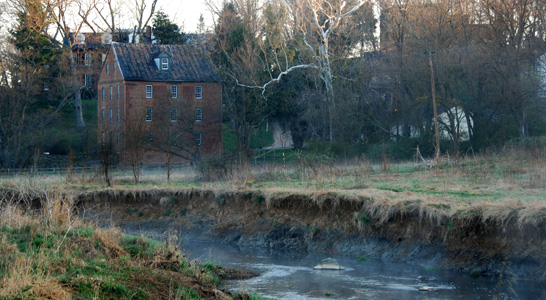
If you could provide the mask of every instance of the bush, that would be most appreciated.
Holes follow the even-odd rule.
[[[201,178],[201,180],[208,181],[225,180],[228,174],[228,165],[225,160],[219,157],[215,158],[204,159],[200,161],[197,168]]]

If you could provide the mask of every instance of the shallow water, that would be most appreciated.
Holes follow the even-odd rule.
[[[511,299],[546,300],[546,288],[539,283],[521,280],[499,283],[497,278],[473,277],[463,274],[435,269],[430,269],[404,263],[396,263],[370,259],[365,257],[359,259],[315,253],[298,253],[270,252],[259,249],[239,248],[215,241],[213,236],[196,233],[185,233],[177,237],[183,252],[189,260],[197,260],[202,263],[209,261],[226,267],[244,270],[257,271],[260,275],[254,278],[243,280],[232,280],[225,282],[225,288],[237,292],[256,292],[262,296],[277,299],[364,299],[403,300],[424,299],[428,300],[467,299]],[[171,230],[160,232],[158,228],[133,226],[123,226],[126,233],[141,234],[164,240]],[[346,269],[341,271],[323,270],[313,270],[314,266],[327,257],[335,258]],[[418,290],[424,286],[432,286],[435,290],[424,292]],[[417,276],[425,276],[429,278],[428,282],[419,282]]]
[[[314,270],[314,266],[328,256],[320,254],[269,253],[258,250],[246,249],[242,250],[230,246],[208,243],[198,243],[185,241],[183,251],[192,259],[197,259],[202,262],[210,261],[228,267],[257,271],[262,275],[246,280],[234,280],[226,282],[226,288],[236,291],[256,292],[263,296],[279,299],[384,299],[388,300],[431,299],[494,299],[498,292],[497,288],[498,280],[489,278],[473,278],[467,275],[444,271],[428,269],[403,263],[393,263],[363,258],[359,259],[332,256],[346,269],[342,271]],[[520,281],[501,284],[499,299],[546,299],[546,290],[538,283]],[[433,291],[424,292],[417,290],[425,285],[434,287]],[[421,282],[417,280],[418,276],[429,276],[429,282]]]

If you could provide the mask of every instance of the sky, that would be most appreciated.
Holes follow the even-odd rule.
[[[158,0],[157,7],[163,10],[169,17],[173,21],[178,25],[183,27],[183,32],[196,32],[197,25],[199,21],[200,14],[202,14],[205,19],[205,25],[210,28],[213,24],[213,18],[206,5],[204,0]]]

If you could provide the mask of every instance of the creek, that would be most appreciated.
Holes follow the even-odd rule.
[[[412,264],[389,262],[365,257],[351,258],[343,256],[331,256],[322,253],[302,252],[267,251],[255,248],[243,248],[223,243],[216,237],[193,234],[185,234],[177,237],[182,249],[189,260],[196,260],[202,263],[209,261],[230,268],[259,272],[259,276],[244,280],[232,280],[225,282],[225,288],[237,292],[256,292],[262,296],[278,299],[382,299],[389,300],[432,299],[494,299],[498,295],[498,299],[546,299],[546,291],[540,283],[520,280],[505,280],[500,282],[498,278],[488,277],[472,277],[468,275],[442,270],[426,268]],[[341,271],[321,270],[313,270],[314,266],[327,257],[335,258],[346,269]],[[137,229],[131,225],[123,230],[129,233],[141,233],[154,238],[165,239],[164,235],[157,228]],[[423,285],[435,288],[431,291],[418,291]],[[429,277],[427,282],[418,281],[418,276]]]

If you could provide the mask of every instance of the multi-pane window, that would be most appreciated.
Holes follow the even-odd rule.
[[[84,85],[89,88],[93,87],[93,74],[84,74]]]
[[[117,111],[117,123],[121,122],[120,121],[120,109],[118,106]]]
[[[153,85],[146,85],[146,98],[152,98],[153,96]]]
[[[203,91],[203,89],[201,85],[197,85],[196,87],[195,85],[195,99],[202,99]]]
[[[113,121],[113,109],[110,109],[110,113],[109,118],[110,123],[114,122]]]
[[[196,107],[195,110],[195,121],[199,122],[203,120],[203,111],[201,107]]]
[[[118,83],[117,88],[117,99],[120,99],[120,86]]]
[[[145,115],[146,122],[151,122],[153,117],[153,109],[151,108],[146,108],[146,117]]]
[[[114,99],[113,98],[113,88],[114,87],[110,86],[110,100]]]
[[[109,63],[106,63],[106,67],[105,70],[106,74],[109,74]]]
[[[73,53],[73,61],[75,65],[78,65],[79,63],[79,53]]]
[[[105,89],[103,86],[101,89],[102,99],[103,102],[105,99]]]
[[[169,62],[168,58],[162,58],[161,61],[161,69],[164,70],[168,70],[169,68]]]
[[[177,85],[171,85],[171,98],[177,98],[177,96],[178,90]]]
[[[105,120],[105,110],[104,107],[101,111],[101,113],[102,119],[101,120],[103,124]]]
[[[200,132],[196,132],[194,133],[195,139],[196,146],[197,145],[202,145],[202,133]]]
[[[91,66],[93,63],[93,55],[90,53],[84,53],[84,64],[87,66]]]
[[[178,109],[175,108],[170,110],[170,121],[173,122],[177,122]]]

